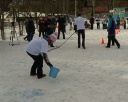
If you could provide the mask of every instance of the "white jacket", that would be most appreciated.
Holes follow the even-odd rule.
[[[85,23],[84,19],[80,16],[76,18],[75,21],[75,25],[77,25],[77,30],[81,30],[85,29]]]
[[[33,55],[37,56],[42,53],[47,53],[48,49],[48,43],[45,39],[39,38],[35,38],[29,42],[25,47],[26,51]]]

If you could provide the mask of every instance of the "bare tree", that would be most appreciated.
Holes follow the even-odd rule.
[[[0,16],[1,20],[1,36],[2,40],[5,40],[6,38],[4,32],[4,14],[5,2],[6,1],[2,0],[1,7],[1,18]]]

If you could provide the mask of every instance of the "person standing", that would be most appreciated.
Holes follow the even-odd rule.
[[[124,24],[124,29],[126,29],[126,20],[124,18],[124,23],[123,26]]]
[[[82,36],[82,46],[84,50],[85,48],[85,22],[83,18],[82,16],[81,18],[81,14],[80,12],[77,16],[77,18],[75,20],[75,24],[77,29],[78,35],[78,48],[80,48],[81,44],[81,40],[80,42],[81,38],[81,34]]]
[[[49,36],[54,32],[53,29],[53,24],[52,15],[48,15],[48,17],[46,21],[46,35]],[[54,47],[53,43],[51,43],[50,47]]]
[[[103,29],[107,29],[107,27],[108,19],[104,17],[106,16],[104,14],[102,23],[103,25]]]
[[[46,35],[46,26],[45,17],[41,17],[39,20],[38,24],[39,26],[39,37],[41,37],[41,32],[43,37]]]
[[[117,25],[116,23],[117,29],[120,29],[120,18],[118,14],[116,21]]]
[[[25,25],[25,29],[27,34],[24,38],[25,41],[27,39],[28,42],[28,19],[26,19],[24,25]]]
[[[32,40],[35,33],[35,27],[34,22],[32,17],[31,16],[28,22],[28,41],[30,42]]]
[[[73,26],[72,25],[72,18],[70,16],[69,21],[70,29],[68,30],[72,30]]]
[[[29,42],[25,47],[25,49],[27,53],[34,61],[34,62],[31,68],[30,75],[31,76],[36,76],[36,74],[38,79],[42,78],[46,76],[46,74],[43,74],[43,68],[42,70],[43,66],[43,59],[44,59],[46,64],[50,67],[54,67],[53,66],[50,62],[48,58],[47,52],[48,50],[48,45],[50,45],[50,44],[55,42],[57,38],[57,34],[56,36],[57,33],[53,34],[55,33],[52,34],[48,37],[42,38],[44,37],[36,38],[34,39]]]
[[[91,30],[93,30],[94,20],[93,14],[91,14],[90,22],[91,26]]]
[[[57,22],[55,16],[52,16],[52,25],[53,27],[52,28],[54,33],[56,30]]]
[[[97,27],[97,29],[100,29],[100,18],[98,16],[96,19]]]
[[[63,15],[60,15],[57,21],[58,23],[58,38],[57,38],[58,40],[60,36],[60,32],[62,32],[63,36],[63,39],[65,39],[65,27],[66,21]]]
[[[116,43],[118,50],[120,47],[120,45],[118,41],[115,37],[115,22],[113,16],[112,18],[112,14],[109,14],[109,19],[107,31],[108,31],[108,42],[106,48],[110,48],[111,41],[114,41]]]

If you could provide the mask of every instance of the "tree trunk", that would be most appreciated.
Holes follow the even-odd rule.
[[[35,18],[36,24],[36,28],[38,28],[38,21],[37,12],[35,12]]]
[[[2,40],[6,40],[5,34],[4,31],[4,12],[2,10],[2,14],[1,25],[1,36]]]
[[[4,0],[2,0],[2,3],[3,5],[1,9],[1,13],[2,19],[0,16],[1,22],[1,36],[2,40],[6,40],[6,38],[4,32],[4,2],[5,4]]]

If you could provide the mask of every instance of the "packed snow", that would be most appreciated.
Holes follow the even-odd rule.
[[[115,35],[121,46],[119,50],[116,45],[109,48],[105,48],[107,41],[107,30],[100,29],[96,29],[96,24],[94,30],[86,29],[85,34],[86,39],[85,42],[86,49],[80,48],[78,50],[77,39],[77,35],[73,30],[69,30],[69,24],[66,28],[66,39],[62,39],[62,33],[60,37],[54,44],[56,46],[63,44],[60,48],[48,52],[49,59],[54,66],[61,69],[56,78],[51,78],[49,75],[50,68],[44,63],[44,67],[43,68],[44,72],[47,76],[38,80],[36,76],[30,76],[30,71],[33,60],[29,57],[25,51],[24,47],[28,42],[23,39],[26,34],[24,30],[24,36],[19,37],[18,28],[17,30],[18,40],[14,37],[14,46],[9,45],[10,39],[9,40],[10,32],[10,28],[7,27],[5,30],[7,40],[0,40],[0,102],[127,102],[128,100],[128,30],[121,27],[121,31]],[[34,36],[36,39],[38,36],[38,32],[36,29],[36,33]],[[105,43],[106,44],[102,44],[102,37]],[[20,46],[17,44],[19,39]],[[68,38],[72,35],[72,36],[69,40]],[[51,49],[51,47],[48,48]]]

